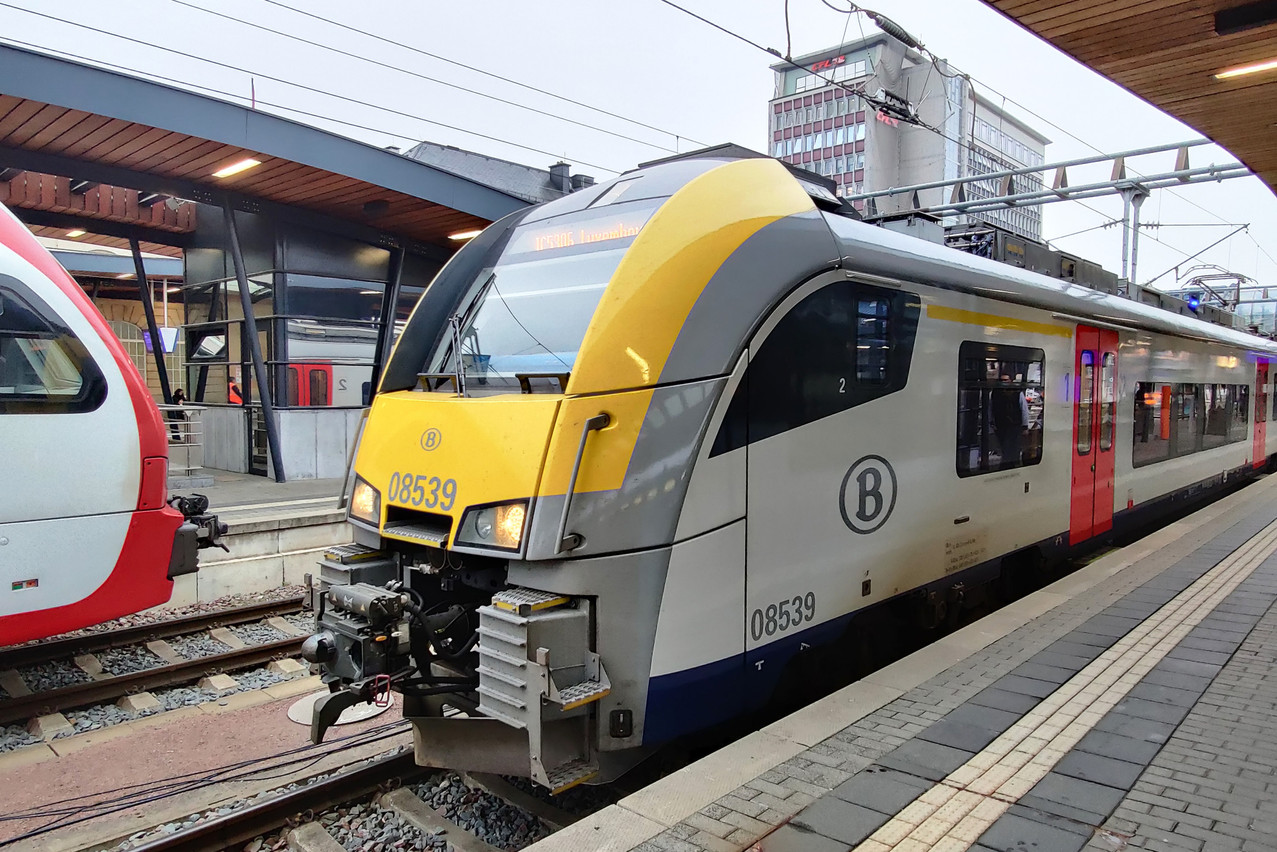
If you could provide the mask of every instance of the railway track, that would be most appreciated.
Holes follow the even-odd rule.
[[[299,655],[304,636],[288,636],[277,640],[250,645],[188,660],[179,660],[137,671],[112,675],[98,674],[90,681],[15,695],[0,700],[0,726],[24,722],[33,717],[113,702],[128,695],[194,682],[206,675],[260,666],[275,660]],[[303,598],[295,597],[180,617],[164,621],[75,636],[34,645],[19,646],[0,650],[0,671],[52,663],[152,641],[197,633],[215,628],[245,624],[301,611]]]
[[[181,617],[164,621],[109,630],[0,649],[0,670],[15,669],[153,640],[168,638],[218,627],[235,625],[298,612],[302,609],[303,596],[296,596],[287,598]]]
[[[297,789],[242,808],[227,815],[195,825],[188,829],[162,836],[134,847],[131,852],[176,852],[183,849],[192,852],[217,852],[305,821],[305,817],[359,797],[380,788],[386,789],[429,772],[416,765],[411,750],[403,753],[374,761],[356,769],[335,774]]]
[[[191,682],[205,675],[261,665],[283,657],[298,655],[305,637],[290,637],[285,639],[126,674],[109,676],[102,679],[0,700],[0,725],[13,724],[38,716],[98,704],[109,703],[132,694]]]

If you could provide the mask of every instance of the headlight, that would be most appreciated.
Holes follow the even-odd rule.
[[[380,521],[380,493],[366,481],[360,477],[356,475],[349,511],[351,516],[374,526],[378,526]]]
[[[464,515],[455,542],[461,544],[510,550],[518,550],[521,544],[527,512],[526,500],[469,508]]]

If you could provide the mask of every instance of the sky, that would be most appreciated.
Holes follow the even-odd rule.
[[[424,139],[540,167],[565,159],[577,171],[603,180],[646,160],[731,141],[764,152],[768,141],[767,103],[774,93],[774,57],[659,0],[518,2],[511,0],[337,2],[330,0],[151,0],[103,3],[98,0],[0,0],[0,40],[101,64],[244,103],[379,146],[406,148]],[[972,77],[974,87],[1052,140],[1045,157],[1050,162],[1200,138],[1197,133],[1087,69],[976,0],[875,0],[867,6],[901,24],[933,53]],[[1169,288],[1192,267],[1209,263],[1277,287],[1277,200],[1261,180],[1248,178],[1155,191],[1144,206],[1142,220],[1155,224],[1140,237],[1138,282]],[[764,0],[675,0],[682,6],[762,46],[799,56],[875,32],[865,16],[839,13],[821,0],[787,0]],[[1044,206],[1044,235],[1053,245],[1121,271],[1121,228],[1099,226],[1121,216],[1121,201],[1114,197]],[[1127,160],[1128,170],[1144,174],[1173,170],[1173,152]],[[1233,154],[1214,146],[1193,150],[1192,166],[1234,162]],[[1073,186],[1109,178],[1107,163],[1069,170]],[[1247,223],[1249,228],[1191,260],[1192,255]]]

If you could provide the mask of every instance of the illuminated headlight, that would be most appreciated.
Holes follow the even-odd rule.
[[[357,475],[350,504],[350,516],[375,526],[379,526],[380,516],[380,493],[366,481]]]
[[[527,512],[526,500],[467,509],[454,542],[461,544],[510,550],[518,550],[522,540]]]

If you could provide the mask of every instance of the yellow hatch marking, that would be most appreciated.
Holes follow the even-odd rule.
[[[1026,320],[935,305],[929,305],[926,310],[929,318],[965,324],[999,328],[1069,338],[1073,336],[1073,327],[1062,326]]]
[[[814,210],[813,201],[776,160],[749,159],[727,163],[694,178],[672,195],[646,224],[624,256],[601,299],[585,335],[567,389],[568,395],[601,393],[620,388],[646,387],[657,382],[674,344],[695,302],[718,269],[745,241],[766,226],[784,217]]]
[[[611,694],[609,689],[608,689],[577,701],[562,705],[561,712],[565,712],[598,700]]]
[[[504,601],[494,601],[493,605],[500,609],[511,612],[519,613],[522,611],[537,611],[556,607],[568,603],[571,598],[565,597],[559,597],[533,604],[524,604],[512,603]]]

